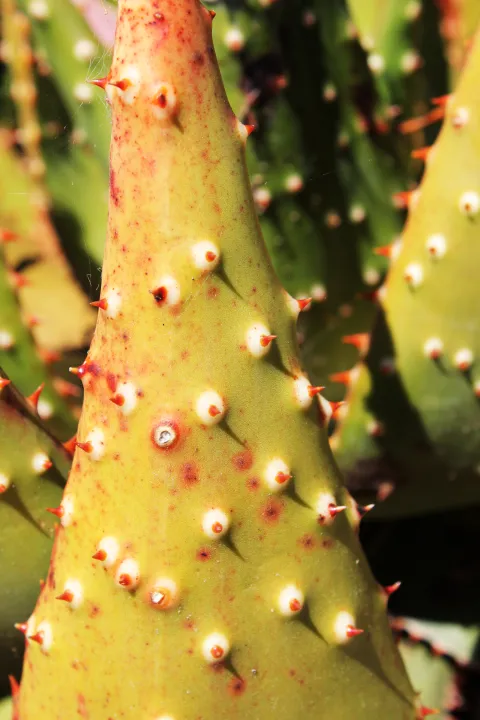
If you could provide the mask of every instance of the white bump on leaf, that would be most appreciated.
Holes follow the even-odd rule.
[[[120,563],[115,575],[115,583],[127,590],[134,590],[138,585],[140,581],[140,572],[138,562],[131,558],[127,558]]]
[[[110,318],[114,318],[118,315],[122,302],[121,295],[119,289],[112,288],[105,293],[105,298],[107,301],[107,307],[104,313]]]
[[[73,610],[78,609],[82,605],[84,597],[83,587],[79,580],[75,579],[68,579],[64,585],[63,592],[68,592],[72,594],[72,598],[68,603]]]
[[[92,102],[94,96],[93,89],[91,86],[85,83],[78,83],[73,90],[73,96],[78,102],[87,104]]]
[[[3,473],[0,473],[0,494],[4,493],[9,488],[11,484],[11,480],[8,476]]]
[[[214,508],[205,513],[202,519],[202,528],[204,533],[211,539],[218,539],[224,536],[228,531],[230,524],[230,520],[224,511],[218,508]]]
[[[281,614],[286,617],[291,617],[298,614],[303,609],[305,600],[304,593],[296,586],[292,584],[285,587],[280,593],[278,599],[278,609]]]
[[[153,112],[157,119],[164,121],[167,120],[171,120],[176,113],[178,104],[176,92],[174,88],[170,83],[162,82],[155,86],[153,92]]]
[[[303,409],[307,409],[312,405],[313,397],[310,392],[311,384],[309,380],[306,376],[299,376],[294,382],[294,395],[298,405]]]
[[[253,190],[253,198],[258,210],[265,211],[269,206],[271,202],[272,198],[270,191],[265,187],[258,187]]]
[[[324,302],[327,298],[327,291],[324,285],[316,284],[311,287],[310,295],[315,302]],[[298,307],[297,310],[298,313]]]
[[[0,350],[8,350],[13,347],[15,343],[14,339],[12,335],[9,331],[0,329]]]
[[[123,83],[124,87],[120,87],[110,84],[106,85],[107,97],[111,103],[116,96],[120,101],[127,105],[132,105],[138,97],[140,88],[140,81],[141,77],[139,69],[133,65],[129,65],[121,68],[121,77],[116,81]]]
[[[453,111],[452,116],[452,123],[455,129],[459,129],[463,127],[468,123],[470,115],[468,108],[464,107],[459,107]]]
[[[167,577],[160,577],[155,580],[149,594],[152,606],[160,610],[165,610],[170,609],[176,605],[178,601],[178,587],[175,581]]]
[[[216,244],[208,240],[204,240],[194,244],[192,248],[192,254],[194,266],[201,271],[210,271],[217,267],[220,260],[220,252]]]
[[[160,305],[165,305],[174,306],[179,304],[181,297],[181,293],[180,286],[176,279],[171,276],[163,276],[156,285],[153,292],[156,302]]]
[[[34,454],[31,464],[34,473],[39,475],[42,474],[48,470],[52,463],[46,453],[40,451]]]
[[[244,35],[241,30],[237,27],[230,27],[227,31],[224,37],[224,41],[226,46],[230,51],[235,52],[240,52],[243,48],[245,44],[245,39]]]
[[[119,544],[115,537],[108,536],[101,539],[97,546],[97,553],[103,553],[104,557],[101,561],[106,568],[113,566],[117,559],[119,554]]]
[[[292,173],[286,177],[285,182],[285,189],[290,193],[297,193],[302,190],[304,185],[302,177],[297,173]]]
[[[443,353],[444,345],[441,339],[437,337],[431,337],[426,340],[423,348],[425,356],[431,359],[438,359]]]
[[[160,424],[154,428],[153,437],[155,444],[159,447],[163,449],[167,448],[173,445],[177,438],[177,434],[175,430],[171,425],[167,424]]]
[[[335,637],[338,643],[343,644],[350,640],[349,632],[349,628],[355,628],[355,621],[352,615],[345,611],[341,611],[343,612],[339,612],[335,619],[333,629]]]
[[[455,353],[454,358],[454,363],[457,368],[463,371],[469,370],[473,363],[473,353],[471,349],[467,348],[462,348]]]
[[[52,417],[54,410],[53,405],[48,401],[40,397],[37,404],[37,412],[40,418],[44,420],[48,420]]]
[[[93,59],[97,51],[97,48],[94,42],[87,38],[84,38],[77,41],[74,46],[74,55],[79,61],[87,62]]]
[[[86,440],[91,446],[91,452],[88,453],[88,455],[91,460],[98,461],[104,456],[105,450],[105,439],[103,430],[99,428],[95,428],[87,435]]]
[[[460,196],[459,203],[459,207],[462,213],[470,217],[477,215],[480,209],[480,197],[478,193],[474,191],[467,191]]]
[[[60,518],[60,522],[63,527],[66,527],[70,525],[72,521],[74,513],[74,502],[72,494],[67,494],[63,496],[60,506],[62,509],[62,515]]]
[[[202,653],[205,660],[210,664],[215,664],[224,660],[230,651],[230,644],[226,636],[221,633],[215,632],[206,637],[202,645]]]
[[[206,425],[213,425],[218,423],[224,418],[226,411],[226,406],[222,397],[216,392],[212,390],[209,390],[202,393],[198,398],[196,402],[196,412],[201,421]]]
[[[50,10],[48,4],[45,0],[32,0],[28,5],[28,11],[31,16],[35,19],[41,21],[48,19],[50,15]]]
[[[268,328],[264,325],[260,323],[255,323],[248,329],[246,336],[246,342],[247,348],[251,355],[256,358],[260,358],[264,356],[269,352],[271,345],[271,341],[266,341],[265,338],[269,338],[271,334]]]
[[[417,288],[422,284],[424,275],[422,266],[418,263],[411,263],[404,269],[404,277],[407,283],[413,288]]]
[[[134,384],[130,382],[125,382],[118,384],[115,395],[122,399],[123,399],[123,404],[118,405],[121,411],[124,415],[129,415],[135,408],[137,404],[137,390]]]
[[[36,626],[35,634],[42,634],[42,640],[40,646],[41,650],[44,654],[48,654],[52,646],[53,642],[53,635],[52,628],[50,623],[46,621],[41,621],[37,627]]]
[[[441,258],[445,255],[446,251],[446,239],[444,235],[438,233],[430,235],[427,239],[426,246],[427,250],[432,257],[437,258]]]
[[[264,472],[264,480],[271,491],[278,492],[284,490],[289,483],[291,476],[291,471],[285,462],[279,458],[273,458],[267,465]]]
[[[369,68],[374,75],[379,75],[384,72],[385,66],[385,62],[384,57],[377,53],[370,53],[367,58],[367,63]]]

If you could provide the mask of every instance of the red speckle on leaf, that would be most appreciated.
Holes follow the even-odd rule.
[[[307,533],[300,538],[299,538],[298,542],[303,548],[307,550],[311,550],[315,547],[316,543],[314,538],[312,534]]]
[[[198,473],[196,465],[192,462],[187,462],[182,465],[181,470],[182,478],[185,486],[189,487],[195,484],[199,481]]]
[[[116,184],[116,178],[115,173],[112,168],[110,171],[110,195],[115,206],[118,207],[120,203],[121,196],[121,192],[120,188]]]
[[[228,685],[228,691],[231,696],[236,697],[240,696],[245,692],[246,688],[246,683],[244,679],[239,677],[233,677],[230,681]]]
[[[232,461],[237,470],[242,471],[247,470],[251,468],[253,463],[253,454],[249,449],[244,451],[240,452],[232,457]]]
[[[329,538],[322,541],[322,546],[326,549],[328,549],[332,547],[334,543],[334,540],[331,538]]]
[[[197,560],[203,562],[207,561],[211,559],[211,551],[207,548],[201,548],[197,551],[196,556]]]
[[[260,485],[260,482],[258,478],[254,477],[247,479],[247,487],[250,491],[254,491],[258,489]]]
[[[84,695],[80,694],[77,697],[77,711],[78,715],[83,718],[87,718],[90,716],[89,715],[86,708]]]
[[[263,520],[270,524],[276,523],[279,519],[283,511],[284,506],[282,501],[275,498],[270,498],[265,505],[261,508],[261,516]]]
[[[109,388],[112,392],[116,391],[117,382],[116,377],[112,372],[107,372],[106,377],[106,381]]]
[[[209,298],[213,299],[217,297],[219,293],[219,289],[217,287],[213,286],[212,286],[208,288],[207,294],[208,298]]]

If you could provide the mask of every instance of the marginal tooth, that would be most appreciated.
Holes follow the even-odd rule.
[[[223,633],[215,632],[205,638],[202,645],[202,653],[204,658],[208,664],[216,664],[223,661],[228,655],[230,651],[230,644],[228,639]]]
[[[213,539],[219,539],[224,536],[228,532],[230,525],[230,519],[224,511],[218,508],[214,508],[205,513],[202,519],[202,527],[203,531],[208,538]]]
[[[115,575],[115,580],[116,584],[125,589],[131,591],[135,590],[138,586],[140,582],[140,572],[138,563],[132,558],[127,558],[120,563]]]
[[[53,463],[52,462],[45,453],[40,451],[34,454],[31,462],[31,466],[35,474],[41,475],[42,474],[52,467]]]
[[[198,416],[204,425],[213,425],[219,423],[224,417],[226,413],[226,406],[222,397],[216,392],[212,390],[209,390],[202,393],[197,399],[195,408]]]
[[[137,390],[134,384],[130,382],[123,382],[118,385],[114,396],[110,398],[111,402],[117,405],[125,416],[129,415],[136,408],[138,396]]]
[[[220,250],[213,242],[206,240],[195,243],[192,247],[192,257],[194,266],[199,270],[208,272],[214,270],[218,265],[220,261]]]
[[[246,336],[246,342],[247,348],[251,355],[256,358],[264,357],[270,350],[272,341],[277,337],[275,335],[271,335],[269,329],[264,325],[260,323],[255,323],[248,329]]]
[[[84,597],[83,588],[82,584],[77,579],[68,579],[64,585],[64,589],[61,595],[57,596],[56,599],[64,601],[68,603],[71,609],[76,610],[82,605]]]
[[[58,508],[47,508],[47,511],[53,514],[59,518],[60,522],[63,527],[68,527],[72,522],[74,514],[74,502],[72,494],[66,494],[63,498],[61,503]]]
[[[290,470],[286,463],[280,458],[273,458],[267,465],[264,472],[264,479],[269,489],[274,492],[279,492],[285,490],[292,478],[292,475]]]
[[[364,630],[360,629],[355,626],[355,621],[352,615],[345,611],[341,611],[335,618],[333,631],[335,638],[339,644],[343,644],[347,642],[358,635],[363,634]]]
[[[77,442],[76,446],[85,451],[91,460],[98,461],[105,455],[105,438],[103,430],[99,428],[94,428],[87,436],[85,442]]]
[[[318,499],[315,507],[318,518],[318,522],[323,525],[331,525],[339,513],[346,510],[346,505],[338,505],[333,495],[329,493],[321,493]]]
[[[105,568],[113,567],[118,557],[120,549],[118,541],[114,537],[108,536],[101,539],[97,546],[96,552],[92,557],[92,558],[101,562]]]
[[[141,77],[139,69],[136,66],[131,65],[121,68],[121,77],[116,80],[109,79],[107,86],[107,95],[110,102],[112,102],[114,98],[118,98],[121,102],[127,105],[132,105],[137,99],[139,94]]]
[[[304,593],[295,585],[292,584],[285,587],[280,593],[278,599],[278,609],[281,615],[288,617],[296,616],[304,608],[305,598]]]
[[[293,384],[294,386],[294,396],[297,403],[301,409],[308,409],[311,405],[314,397],[320,393],[324,388],[320,386],[313,386],[310,382],[307,377],[302,375],[295,379]]]
[[[45,621],[41,621],[37,627],[35,633],[27,636],[28,640],[33,641],[40,645],[41,649],[44,654],[48,654],[52,646],[53,642],[53,637],[52,628],[49,622]]]

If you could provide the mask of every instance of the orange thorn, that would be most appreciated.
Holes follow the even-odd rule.
[[[362,634],[363,634],[365,630],[357,628],[351,625],[348,625],[346,629],[346,634],[348,638],[352,638]]]
[[[40,579],[39,582],[41,592],[44,588],[46,584],[45,580],[44,579]]]
[[[99,550],[93,555],[92,556],[93,559],[98,560],[103,562],[106,559],[107,555],[106,551],[101,549],[102,550]]]
[[[48,458],[44,460],[41,466],[44,472],[48,470],[53,466],[53,462],[49,459]]]
[[[101,300],[91,302],[90,305],[98,308],[104,310],[104,311],[108,309],[108,301],[104,298],[99,299]]]
[[[329,513],[332,518],[337,517],[335,516],[342,512],[345,511],[347,506],[337,506],[330,504],[328,508]]]
[[[431,149],[431,147],[426,146],[418,149],[414,150],[410,153],[412,158],[421,160],[425,162]]]
[[[26,323],[29,328],[32,328],[37,326],[42,323],[41,322],[39,318],[36,316],[32,315],[27,317],[26,319]]]
[[[43,631],[39,631],[32,635],[28,636],[28,640],[32,640],[40,645],[42,645],[44,641],[44,635]]]
[[[90,453],[94,450],[90,441],[84,442],[79,442],[75,441],[75,446],[87,453]]]
[[[124,587],[127,587],[133,584],[133,579],[131,575],[127,573],[124,573],[119,576],[118,580],[118,584]]]
[[[441,120],[444,116],[444,107],[435,107],[435,108],[423,116],[404,121],[398,125],[398,129],[401,134],[411,134],[423,129],[434,122]]]
[[[42,392],[45,386],[45,383],[42,383],[33,393],[26,398],[28,402],[32,405],[35,411],[37,411],[39,399]]]
[[[281,471],[280,471],[276,474],[275,478],[277,482],[277,483],[282,484],[286,482],[292,478],[292,475],[289,473],[285,473]]]
[[[418,710],[418,719],[420,720],[427,717],[428,716],[432,715],[439,714],[439,710],[426,707],[427,706],[421,706]]]
[[[61,601],[71,602],[74,598],[74,596],[72,592],[66,589],[63,593],[56,597],[57,600],[63,600]]]
[[[335,415],[339,408],[345,404],[345,402],[343,401],[336,402],[328,401],[332,412],[332,415]]]
[[[326,388],[323,386],[315,386],[309,385],[308,388],[308,393],[311,398],[315,397],[317,395],[323,390]]]
[[[263,347],[268,347],[271,343],[278,336],[274,335],[261,335],[260,338],[260,345]]]
[[[391,585],[383,587],[386,593],[388,597],[389,596],[396,592],[400,587],[402,582],[398,581],[397,582]]]
[[[350,383],[351,377],[351,371],[344,371],[329,375],[329,379],[331,382],[340,383],[347,385],[351,384]]]
[[[208,412],[211,417],[214,417],[220,414],[221,412],[221,410],[213,404],[209,406]]]
[[[88,83],[93,84],[102,89],[105,90],[109,80],[109,76],[108,75],[104,77],[97,79],[87,80]]]
[[[19,238],[18,234],[5,228],[0,228],[0,243],[4,243],[11,242]]]
[[[432,104],[438,107],[445,107],[452,96],[450,94],[446,94],[446,95],[436,97],[431,100]]]
[[[60,519],[64,516],[64,509],[62,505],[58,506],[60,507],[54,508],[46,508],[46,511],[51,513],[52,514],[53,514]]]
[[[63,446],[68,453],[73,456],[75,449],[76,445],[77,435],[75,434],[72,438],[67,441],[63,443]]]
[[[11,693],[13,699],[18,695],[20,688],[20,686],[16,679],[13,675],[8,675],[9,683],[10,683]]]
[[[248,124],[244,126],[247,132],[247,137],[251,135],[256,129],[256,126],[252,124]]]
[[[6,378],[0,377],[0,390],[9,385],[11,382],[10,380]]]
[[[116,87],[123,91],[127,90],[132,84],[132,82],[127,78],[117,81],[108,81],[107,85],[108,84]]]
[[[374,248],[374,254],[385,257],[390,258],[392,254],[394,244],[393,244],[388,245]]]
[[[403,192],[393,193],[392,198],[394,203],[399,209],[403,209],[408,208],[413,191],[401,191]]]
[[[211,251],[207,251],[205,254],[206,260],[211,263],[215,261],[217,257],[217,255],[215,252]]]
[[[299,305],[299,310],[302,311],[306,310],[310,305],[312,301],[312,298],[308,298],[304,299],[297,299],[298,307]]]
[[[87,370],[87,368],[86,363],[84,363],[78,367],[69,367],[69,372],[81,378],[86,374]]]
[[[0,495],[6,492],[9,486],[9,483],[5,484],[0,482]]]
[[[342,341],[344,344],[348,344],[352,345],[358,349],[361,353],[365,352],[368,348],[370,340],[370,335],[367,333],[355,333],[357,334],[347,335],[342,337]]]
[[[208,11],[212,19],[214,19],[216,16],[216,12],[212,9],[211,9]]]
[[[121,394],[117,394],[110,398],[109,398],[111,402],[119,406],[123,406],[125,402],[125,397]]]
[[[28,623],[26,622],[22,623],[15,623],[14,627],[25,635],[28,629]]]

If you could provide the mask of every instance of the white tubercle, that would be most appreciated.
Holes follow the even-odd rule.
[[[122,561],[117,569],[115,576],[115,583],[126,590],[133,590],[138,587],[140,580],[140,572],[138,562],[132,558],[127,558]]]
[[[303,188],[304,184],[303,179],[300,174],[296,173],[292,173],[286,177],[285,182],[285,189],[290,193],[296,193],[300,192]]]
[[[452,124],[454,128],[459,129],[465,126],[468,122],[470,117],[470,113],[468,108],[464,107],[459,107],[454,110],[452,114]]]
[[[153,89],[152,110],[156,118],[162,121],[171,121],[177,111],[178,104],[176,92],[173,86],[167,82],[161,82],[154,86]]]
[[[284,490],[290,482],[292,476],[289,468],[283,460],[279,458],[273,458],[267,465],[264,472],[264,479],[269,489],[276,493]]]
[[[311,406],[315,393],[312,394],[312,386],[308,378],[302,375],[295,379],[293,384],[294,386],[294,394],[297,404],[303,409],[307,409]]]
[[[316,503],[315,508],[319,521],[323,525],[331,525],[335,519],[336,513],[331,511],[338,506],[332,494],[324,492],[320,494]]]
[[[385,66],[385,61],[382,55],[378,53],[372,53],[367,56],[367,64],[369,68],[374,75],[379,75],[384,72]]]
[[[132,105],[138,97],[140,88],[141,76],[139,69],[133,65],[129,65],[121,68],[121,78],[114,78],[114,81],[119,83],[119,86],[108,83],[106,87],[107,96],[111,103],[116,96],[126,105]]]
[[[1,494],[7,491],[11,484],[11,479],[6,474],[2,473],[0,473],[0,494]]]
[[[40,398],[37,404],[37,412],[40,418],[44,420],[50,419],[53,415],[54,409],[52,404],[47,400]]]
[[[303,609],[305,601],[304,594],[296,585],[292,584],[285,587],[280,593],[278,599],[278,609],[281,614],[286,617],[291,617],[297,615]]]
[[[153,439],[156,445],[162,449],[166,449],[173,445],[177,438],[177,434],[173,426],[166,424],[160,424],[154,428],[153,435]]]
[[[44,654],[48,654],[52,646],[53,642],[53,635],[52,628],[50,623],[46,621],[42,621],[36,628],[35,632],[36,636],[41,634],[42,638],[40,645],[41,650]]]
[[[94,42],[87,38],[82,38],[75,43],[74,48],[74,54],[75,58],[81,61],[86,62],[91,61],[97,52],[97,48]]]
[[[179,304],[181,297],[181,293],[180,286],[176,279],[171,276],[163,276],[158,282],[152,292],[157,303],[163,305],[175,306],[175,305]]]
[[[35,453],[32,459],[31,464],[33,470],[36,474],[40,475],[47,471],[51,466],[51,462],[48,456],[44,452],[40,451],[40,452]]]
[[[258,187],[253,190],[253,197],[258,209],[264,211],[268,208],[271,202],[272,198],[270,191],[265,187]]]
[[[202,393],[197,399],[195,408],[198,416],[204,425],[213,425],[219,423],[224,417],[226,413],[226,406],[222,397],[216,392],[212,390],[209,390]]]
[[[105,438],[103,430],[99,428],[95,428],[87,435],[86,440],[91,446],[91,452],[88,453],[89,458],[94,461],[98,461],[104,456],[105,452]]]
[[[230,27],[227,31],[224,37],[224,41],[226,46],[230,51],[235,52],[240,52],[243,48],[245,44],[245,38],[243,32],[237,27]]]
[[[462,348],[455,353],[454,358],[454,363],[457,368],[463,371],[469,370],[473,363],[473,353],[471,349],[467,348]]]
[[[118,384],[115,395],[121,402],[119,405],[120,411],[126,416],[130,414],[136,407],[138,399],[136,386],[130,382],[125,382]]]
[[[422,284],[424,275],[422,266],[417,263],[411,263],[404,269],[404,277],[407,283],[413,288],[417,288]]]
[[[261,323],[254,323],[248,330],[246,334],[246,342],[247,348],[251,355],[256,358],[260,358],[265,356],[269,352],[273,338],[268,328]]]
[[[50,16],[50,10],[48,4],[45,0],[32,0],[28,5],[28,13],[36,20],[42,21],[47,20]]]
[[[94,97],[93,88],[86,83],[77,83],[73,89],[73,96],[78,102],[88,104],[92,102]]]
[[[444,235],[437,233],[430,235],[427,239],[426,246],[428,253],[434,258],[441,258],[445,255],[447,247],[446,243],[446,239]]]
[[[467,191],[462,194],[459,200],[459,207],[462,213],[470,217],[477,215],[480,209],[480,196],[477,192],[473,191]]]
[[[208,240],[196,242],[192,247],[192,253],[193,263],[196,268],[202,271],[210,271],[216,268],[220,260],[220,251],[216,244]]]
[[[225,535],[228,531],[230,526],[230,519],[224,511],[218,508],[213,508],[205,513],[202,519],[202,531],[211,539],[219,539]]]
[[[165,610],[173,608],[178,603],[178,587],[176,583],[173,579],[166,577],[161,577],[156,579],[150,591],[150,601],[153,607],[160,610]]]
[[[202,645],[202,654],[207,663],[211,664],[215,664],[223,661],[230,652],[230,645],[229,641],[225,635],[218,632],[214,632],[206,637]]]
[[[437,337],[429,337],[425,342],[423,348],[425,356],[431,359],[438,359],[443,353],[444,345],[441,339]]]
[[[115,288],[112,288],[105,293],[105,298],[107,301],[107,307],[105,311],[106,316],[113,319],[118,316],[122,302],[122,298],[119,290]]]
[[[65,582],[63,592],[71,594],[71,598],[68,602],[69,606],[74,610],[78,609],[82,605],[84,598],[83,587],[79,580],[75,579],[69,579]]]
[[[0,329],[0,350],[9,350],[14,346],[15,342],[13,336],[9,331]]]
[[[118,557],[120,548],[117,539],[111,536],[108,536],[101,539],[97,546],[97,550],[96,554],[102,554],[100,559],[105,568],[113,567]]]
[[[62,509],[62,514],[60,518],[60,522],[63,527],[67,527],[71,524],[74,514],[74,502],[72,494],[65,494],[62,499],[60,506]]]
[[[339,644],[343,644],[349,641],[353,636],[352,629],[355,630],[355,621],[352,615],[345,611],[339,612],[334,621],[334,627],[333,629],[335,638]]]

